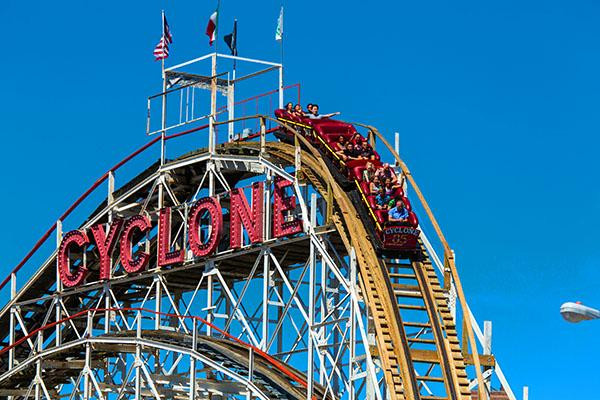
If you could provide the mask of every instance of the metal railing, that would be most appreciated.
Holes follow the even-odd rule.
[[[155,136],[151,140],[110,168],[99,178],[80,196],[76,200],[67,210],[60,215],[56,222],[51,225],[25,256],[0,283],[0,292],[4,290],[8,283],[12,281],[10,298],[12,299],[16,294],[16,282],[17,274],[25,265],[47,241],[53,233],[59,231],[57,235],[61,235],[60,228],[64,220],[85,200],[94,192],[116,172],[130,161],[146,151],[155,144],[161,140],[161,136]],[[215,122],[215,126],[238,122],[245,122],[252,119],[256,119],[258,127],[267,120],[258,115],[253,115],[249,116],[243,116],[230,121]],[[209,123],[183,131],[170,134],[165,136],[165,140],[170,140],[209,128]],[[237,104],[245,104],[260,101],[258,100],[277,93],[279,90],[274,90],[239,101]],[[250,140],[275,131],[278,127],[272,127],[268,129],[265,128],[264,132],[257,132],[245,137],[240,136],[239,140]],[[300,84],[295,84],[284,87],[284,89],[296,89],[298,98],[300,98]],[[276,123],[275,119],[269,118],[269,122],[273,121]]]
[[[197,109],[197,105],[201,100],[196,98],[203,93],[199,90],[195,90],[194,83],[189,84],[185,84],[179,87],[169,89],[164,92],[149,96],[147,102],[146,135],[151,136],[163,132],[167,133],[202,121],[207,121],[211,118],[211,113],[198,115]],[[232,108],[234,117],[242,117],[250,115],[265,114],[271,113],[278,104],[280,94],[292,91],[297,92],[292,96],[288,95],[289,98],[294,98],[299,104],[301,98],[300,83],[295,83],[284,87],[280,89],[279,88],[254,96],[216,108],[215,117],[225,114],[229,115],[228,119],[231,119],[230,108]],[[178,103],[178,114],[165,115],[165,119],[176,120],[170,124],[166,122],[164,127],[152,127],[152,100],[156,99],[160,99],[167,96],[169,103],[174,102]],[[179,93],[179,99],[173,99],[171,98]],[[246,125],[241,127],[246,130]],[[254,127],[258,130],[258,124]]]

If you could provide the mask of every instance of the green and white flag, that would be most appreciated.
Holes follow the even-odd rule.
[[[278,21],[275,36],[276,41],[281,41],[283,37],[283,23],[284,9],[282,5]]]

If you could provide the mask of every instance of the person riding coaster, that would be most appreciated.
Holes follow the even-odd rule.
[[[409,218],[409,214],[408,210],[405,205],[402,197],[398,196],[395,200],[395,205],[389,209],[388,214],[388,224],[399,224],[399,223],[403,224],[407,223]]]
[[[294,106],[293,115],[294,115],[299,118],[305,118],[306,116],[305,112],[302,110],[302,106],[299,103]]]
[[[310,109],[308,109],[309,113],[307,117],[311,119],[317,119],[329,118],[336,115],[340,115],[341,113],[340,112],[336,112],[327,114],[319,114],[319,106],[316,104],[312,104]]]
[[[288,114],[293,115],[294,113],[294,107],[292,102],[288,102],[286,105],[285,110]]]

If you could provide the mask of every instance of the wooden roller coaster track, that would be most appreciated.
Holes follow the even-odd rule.
[[[363,240],[370,237],[358,214],[356,207],[347,194],[336,182],[323,161],[319,158],[305,155],[302,159],[302,172],[324,196],[328,184],[332,189],[338,213],[333,215],[333,221],[346,246],[355,250],[360,272],[362,292],[372,313],[376,331],[377,347],[384,371],[388,391],[393,399],[467,399],[470,395],[465,363],[459,343],[454,320],[448,307],[446,298],[431,264],[426,258],[425,248],[420,247],[424,260],[405,263],[395,263],[378,256],[372,240]],[[420,340],[407,338],[406,327],[416,327],[433,330],[433,338],[424,343],[431,344],[435,350],[425,351],[410,351],[411,341]],[[416,376],[414,362],[426,362],[440,365],[442,373],[440,377]],[[447,396],[420,396],[420,388],[422,382],[443,382]],[[267,148],[270,153],[293,162],[294,147],[280,143],[268,143]],[[401,310],[419,310],[427,313],[427,322],[402,321]],[[412,286],[406,292],[407,285],[392,283],[392,279],[416,280],[419,286]],[[421,299],[422,305],[401,304],[397,301],[402,298]],[[394,271],[401,268],[409,269],[410,274],[401,275]],[[303,144],[316,156],[316,150],[305,140]],[[322,183],[316,176],[323,178]]]

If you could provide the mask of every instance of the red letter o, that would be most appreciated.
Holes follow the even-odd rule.
[[[221,208],[219,202],[214,198],[208,197],[200,200],[192,207],[188,221],[190,247],[194,255],[198,257],[204,257],[213,253],[218,245],[222,235],[223,219]],[[205,210],[209,213],[211,221],[211,230],[210,235],[207,241],[203,242],[199,234],[200,224],[200,220]]]

